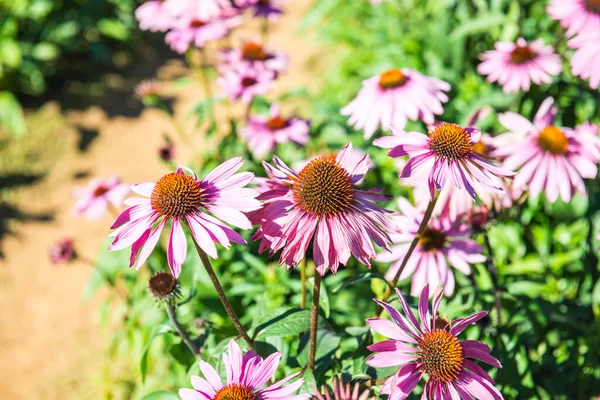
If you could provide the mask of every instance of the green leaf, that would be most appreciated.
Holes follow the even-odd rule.
[[[346,280],[340,285],[333,289],[331,293],[336,293],[345,288],[360,282],[368,281],[376,279],[382,280],[386,283],[388,283],[384,276],[378,272],[371,271],[359,274]]]
[[[141,400],[181,400],[181,398],[176,394],[172,392],[166,391],[158,391],[150,393],[144,396]]]
[[[256,330],[255,337],[288,336],[296,335],[308,331],[310,327],[311,312],[308,310],[296,309],[283,307],[275,310],[263,317]]]
[[[316,352],[315,359],[318,360],[323,357],[335,351],[339,347],[341,340],[341,338],[331,331],[327,329],[321,329],[317,331],[317,337]],[[308,357],[309,347],[307,344],[298,355],[298,362],[302,365],[308,364]]]
[[[128,29],[121,21],[114,19],[105,19],[100,20],[97,25],[99,31],[106,36],[117,40],[124,41],[128,40],[130,36],[130,33]]]
[[[461,23],[458,29],[454,30],[450,36],[450,41],[457,41],[464,37],[483,32],[487,32],[491,28],[500,25],[505,22],[506,16],[502,13],[487,13],[480,16]]]
[[[44,61],[50,61],[56,59],[60,53],[60,49],[56,45],[47,42],[43,42],[36,45],[32,50],[32,56],[39,60]]]
[[[147,371],[148,356],[150,348],[154,340],[158,337],[166,333],[174,331],[169,325],[160,325],[151,333],[149,338],[144,347],[140,361],[140,365],[141,379],[142,383],[145,382]]]
[[[0,43],[0,60],[2,63],[10,68],[16,69],[21,65],[22,59],[22,53],[21,49],[16,41],[10,38],[4,38]]]
[[[0,122],[12,133],[16,135],[20,135],[24,133],[25,129],[25,122],[22,108],[16,97],[11,93],[7,91],[2,91],[0,94]]]

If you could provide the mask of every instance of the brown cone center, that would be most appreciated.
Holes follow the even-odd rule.
[[[254,42],[246,42],[242,49],[242,56],[244,60],[251,61],[265,61],[268,56],[266,52],[263,47],[259,44]]]
[[[102,185],[95,189],[94,194],[95,197],[98,197],[103,195],[109,191],[109,188],[106,187]]]
[[[153,210],[162,215],[169,217],[181,217],[195,212],[202,203],[202,191],[197,180],[190,176],[179,173],[170,173],[161,178],[156,184],[150,199]]]
[[[568,140],[564,132],[559,128],[554,126],[550,126],[543,129],[538,135],[537,142],[541,149],[548,153],[556,155],[564,155],[568,150]]]
[[[406,82],[407,78],[399,68],[395,68],[389,70],[385,72],[380,75],[379,86],[384,89],[389,89],[399,87],[403,85]]]
[[[299,174],[293,185],[293,195],[300,208],[306,212],[319,216],[330,216],[339,214],[349,208],[354,198],[353,184],[348,173],[336,162],[335,157],[320,157],[310,162]]]
[[[532,51],[529,46],[517,46],[511,53],[510,57],[512,62],[516,64],[522,64],[535,58],[536,57],[536,53]]]
[[[177,281],[169,272],[163,271],[157,273],[150,278],[148,285],[150,292],[157,298],[163,298],[167,297],[175,292],[177,288]]]
[[[241,83],[242,86],[245,87],[249,87],[254,85],[258,82],[255,78],[249,77],[243,77]]]
[[[456,378],[462,369],[464,362],[464,353],[460,341],[453,335],[445,330],[439,330],[437,329],[427,333],[426,331],[418,345],[420,349],[419,360],[424,371],[436,382],[449,382]]]
[[[444,233],[436,229],[430,228],[426,228],[420,238],[419,243],[423,251],[427,251],[438,250],[443,248],[445,244],[446,238]]]
[[[445,123],[438,126],[432,131],[429,134],[429,146],[431,151],[435,153],[435,155],[443,157],[447,159],[464,159],[472,150],[471,139],[469,133],[463,128],[455,124]]]
[[[587,10],[588,10],[595,13],[600,14],[600,0],[585,0],[585,3],[584,1]]]
[[[258,400],[250,389],[244,386],[235,384],[232,384],[224,387],[215,394],[214,400]]]
[[[277,116],[272,118],[267,121],[266,125],[269,130],[274,131],[282,129],[286,127],[287,127],[288,123],[286,119],[279,117],[281,116]]]
[[[190,26],[193,28],[197,28],[205,26],[208,23],[206,22],[201,20],[195,19],[191,21]]]

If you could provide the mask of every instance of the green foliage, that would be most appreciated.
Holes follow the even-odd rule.
[[[115,51],[127,49],[127,43],[132,41],[134,35],[135,21],[133,17],[134,0],[90,0],[86,1],[72,0],[55,1],[51,0],[0,0],[0,94],[0,122],[16,134],[24,132],[20,108],[13,96],[38,96],[44,93],[55,77],[55,83],[61,78],[85,75],[90,77],[89,70],[95,69],[94,74],[98,73],[98,68],[112,65]],[[7,100],[7,93],[14,95]]]

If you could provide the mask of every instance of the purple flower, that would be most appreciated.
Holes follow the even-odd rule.
[[[216,370],[209,364],[203,361],[199,361],[200,369],[205,377],[192,376],[191,380],[194,389],[180,389],[179,394],[182,400],[250,400],[254,399],[275,400],[301,400],[308,399],[312,396],[305,394],[293,394],[299,389],[303,382],[301,378],[292,383],[288,383],[300,374],[298,372],[268,386],[264,387],[275,375],[281,354],[277,352],[264,359],[250,351],[243,354],[235,341],[230,339],[228,353],[222,353],[227,377],[225,384]]]
[[[241,49],[232,49],[221,52],[221,62],[219,66],[220,70],[224,71],[231,68],[235,68],[242,63],[243,67],[250,68],[257,66],[272,71],[277,74],[284,72],[287,68],[288,64],[288,58],[284,51],[272,51],[261,44],[259,40],[251,40],[243,43]]]
[[[223,95],[227,97],[232,101],[240,100],[245,104],[249,104],[255,96],[266,94],[273,84],[275,77],[275,73],[261,66],[249,67],[243,64],[240,64],[235,67],[227,70],[217,79],[217,83],[221,88]]]
[[[600,85],[600,27],[597,31],[581,33],[568,41],[568,47],[576,49],[571,60],[572,75],[585,79],[589,79],[589,87],[596,90]]]
[[[249,9],[251,8],[255,17],[262,17],[274,22],[278,20],[283,11],[280,5],[279,6],[280,0],[237,0],[236,2],[239,7]]]
[[[175,18],[169,11],[164,0],[150,0],[139,6],[135,11],[135,16],[139,23],[140,30],[148,30],[154,32],[165,32],[173,26]]]
[[[76,259],[76,255],[72,237],[67,237],[60,240],[53,244],[49,248],[49,258],[52,264],[57,264],[68,263]]]
[[[429,309],[429,286],[425,286],[420,295],[418,307],[419,322],[399,289],[395,290],[402,306],[403,315],[389,304],[376,300],[391,317],[392,321],[379,318],[368,319],[367,322],[373,331],[391,339],[370,345],[368,349],[376,353],[365,362],[374,368],[399,367],[398,371],[386,381],[380,393],[389,395],[389,400],[402,400],[408,397],[425,374],[427,378],[421,399],[450,400],[463,399],[502,400],[503,396],[494,385],[494,380],[473,360],[477,360],[498,368],[502,368],[500,362],[490,354],[491,350],[489,346],[477,340],[461,340],[456,337],[468,327],[486,316],[489,312],[483,311],[465,318],[447,321],[437,315],[443,293],[439,288],[434,292],[431,315]]]
[[[236,17],[230,17],[216,18],[209,20],[198,19],[192,12],[180,18],[165,36],[165,42],[175,51],[181,54],[185,53],[190,46],[201,48],[209,41],[220,39],[226,36],[232,28],[237,26],[242,22]]]
[[[194,172],[188,168],[181,166],[176,172],[165,175],[156,183],[149,182],[132,185],[132,191],[146,198],[129,198],[125,203],[131,206],[118,216],[110,229],[117,229],[110,236],[115,238],[109,250],[113,251],[131,247],[130,268],[136,262],[136,271],[146,261],[154,249],[167,222],[172,222],[167,255],[169,266],[173,275],[178,278],[187,253],[187,242],[182,224],[188,225],[194,240],[203,251],[213,258],[218,258],[215,242],[229,248],[230,242],[245,244],[245,240],[232,229],[224,225],[221,221],[242,229],[250,229],[251,225],[244,212],[255,210],[261,206],[255,198],[256,190],[243,187],[253,179],[253,173],[236,173],[243,164],[242,158],[235,158],[222,163],[203,179],[199,180]],[[190,175],[185,174],[185,169]]]
[[[471,272],[469,264],[481,263],[486,259],[482,252],[482,248],[474,241],[470,239],[471,232],[461,219],[452,220],[446,214],[430,220],[406,266],[400,276],[401,280],[412,276],[411,296],[418,295],[426,284],[436,287],[442,285],[447,296],[452,295],[455,285],[455,280],[450,265],[468,276]],[[417,234],[424,213],[417,211],[405,198],[398,198],[398,204],[402,215],[392,217],[394,224],[402,230],[401,234],[392,235],[394,245],[389,253],[381,252],[377,257],[377,261],[384,262],[393,262],[385,276],[390,281],[395,277],[411,243]]]
[[[262,162],[272,183],[263,184],[263,188],[273,188],[265,191],[257,198],[265,201],[261,209],[249,214],[251,221],[260,227],[252,239],[261,240],[259,252],[269,249],[271,255],[281,250],[280,263],[290,268],[296,265],[305,257],[308,248],[312,241],[313,257],[317,271],[323,276],[329,268],[335,274],[340,264],[346,265],[352,253],[360,263],[370,266],[370,260],[376,256],[372,241],[387,250],[391,241],[388,232],[394,230],[388,218],[391,212],[377,206],[372,202],[389,200],[389,196],[380,194],[381,189],[357,190],[354,185],[362,179],[369,169],[370,159],[367,154],[359,162],[352,162],[348,159],[353,147],[348,143],[337,156],[323,156],[314,159],[297,174],[277,157],[272,158],[275,166]]]
[[[426,76],[414,70],[395,68],[363,81],[362,86],[355,99],[341,110],[341,114],[349,117],[348,124],[358,129],[364,129],[364,138],[370,138],[379,126],[386,131],[392,128],[403,129],[409,119],[415,121],[420,120],[428,124],[434,123],[434,116],[443,114],[443,103],[448,102],[448,97],[444,92],[450,91],[450,85],[443,81]]]
[[[519,114],[508,112],[499,116],[499,120],[510,132],[498,137],[498,143],[505,143],[494,151],[493,155],[503,159],[503,167],[513,170],[518,170],[513,183],[513,188],[522,191],[527,189],[532,197],[536,197],[544,190],[547,200],[554,203],[559,197],[566,202],[570,201],[576,191],[586,196],[586,189],[582,178],[594,179],[597,174],[597,163],[600,158],[600,152],[598,148],[599,139],[590,135],[576,135],[572,129],[553,125],[557,109],[552,98],[547,98],[540,107],[532,123]]]
[[[103,218],[107,211],[109,205],[118,209],[122,206],[125,198],[130,192],[129,185],[121,184],[119,176],[114,176],[106,179],[91,179],[86,188],[76,187],[73,190],[73,196],[78,199],[73,210],[74,215],[79,216],[83,215],[90,220],[99,220]]]
[[[483,62],[478,66],[477,71],[483,75],[487,75],[488,82],[498,82],[506,93],[517,92],[521,89],[529,92],[532,80],[536,85],[552,82],[552,76],[558,75],[562,68],[560,57],[554,53],[552,46],[544,46],[543,40],[539,39],[528,44],[523,38],[519,38],[516,43],[508,42],[496,42],[494,50],[487,51],[480,57]]]
[[[548,14],[554,19],[560,22],[561,26],[567,29],[567,36],[571,36],[578,33],[585,32],[596,32],[600,31],[600,1],[596,0],[550,0],[547,10]]]
[[[481,132],[473,127],[463,128],[458,125],[449,123],[441,123],[433,127],[427,136],[417,132],[407,132],[392,129],[393,136],[382,137],[375,140],[374,145],[384,148],[390,148],[389,157],[396,157],[409,155],[410,159],[402,171],[400,178],[407,178],[413,175],[427,174],[427,183],[431,199],[433,199],[435,190],[442,190],[449,181],[459,189],[465,188],[471,197],[475,200],[475,185],[479,185],[485,190],[499,193],[503,193],[503,184],[499,177],[515,175],[511,171],[496,166],[474,151],[473,147],[480,141]]]
[[[306,144],[309,139],[309,122],[298,118],[285,118],[281,116],[278,104],[274,103],[270,109],[270,114],[268,117],[260,116],[250,116],[247,126],[243,127],[240,131],[240,136],[244,138],[256,159],[261,159],[269,152],[274,150],[277,144],[281,144],[291,141],[300,145]]]

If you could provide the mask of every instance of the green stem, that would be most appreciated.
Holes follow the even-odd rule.
[[[493,251],[486,231],[484,231],[483,235],[488,257],[486,262],[492,283],[494,295],[494,305],[497,312],[497,316],[498,320],[496,324],[501,325],[502,323],[501,310],[501,299],[500,295],[501,293],[498,286],[498,278],[497,269],[494,262],[493,255]]]
[[[176,311],[174,305],[169,302],[168,301],[165,305],[168,315],[170,319],[182,340],[187,346],[195,357],[199,354],[199,349],[191,339],[183,327],[179,322],[177,318]]]
[[[311,318],[310,333],[309,354],[308,367],[314,374],[316,353],[317,330],[318,322],[318,318],[319,304],[321,281],[322,279],[318,271],[315,271],[314,282],[314,287],[312,303]]]
[[[250,348],[256,353],[255,345],[252,339],[248,335],[225,294],[216,274],[206,253],[205,253],[194,240],[194,245],[203,264],[224,307],[227,313],[241,337],[245,340]]]
[[[438,199],[439,192],[436,191],[433,199],[429,203],[422,220],[417,233],[412,241],[408,250],[402,261],[402,262],[395,276],[386,290],[382,299],[383,302],[386,302],[392,294],[398,282],[399,278],[407,264],[407,263],[418,244],[418,243],[430,220]],[[375,317],[379,317],[384,309],[379,305]]]

